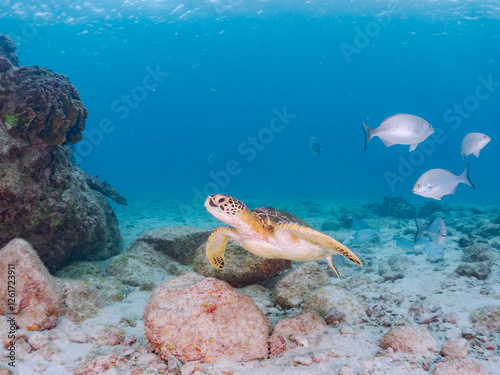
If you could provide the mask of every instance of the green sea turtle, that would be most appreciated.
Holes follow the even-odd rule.
[[[311,261],[325,258],[330,267],[340,276],[333,263],[332,256],[340,254],[356,264],[362,266],[362,262],[351,250],[331,237],[313,229],[305,222],[296,216],[287,212],[269,207],[261,207],[251,210],[242,202],[233,197],[222,194],[216,194],[208,197],[205,202],[205,206],[209,212],[218,219],[233,227],[217,227],[209,237],[206,244],[206,255],[211,265],[218,269],[223,269],[225,265],[224,254],[228,239],[231,238],[246,250],[260,257],[273,259],[277,258],[295,261]]]

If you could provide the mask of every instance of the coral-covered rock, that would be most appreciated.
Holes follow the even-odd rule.
[[[90,336],[93,342],[94,342],[100,346],[113,346],[118,345],[122,342],[124,338],[124,334],[122,330],[117,327],[113,326],[105,325],[98,325],[90,328]]]
[[[478,309],[471,314],[471,320],[475,328],[479,330],[489,332],[491,333],[496,332],[500,332],[500,305],[489,305]]]
[[[423,218],[427,218],[431,216],[433,214],[437,212],[448,212],[447,210],[443,208],[441,204],[437,202],[428,200],[422,205],[417,214],[417,217]]]
[[[60,293],[53,278],[40,260],[36,252],[27,241],[20,239],[13,239],[0,252],[0,275],[4,275],[5,281],[0,284],[0,310],[11,313],[16,313],[16,325],[21,328],[33,330],[42,330],[55,328],[61,309]],[[15,305],[9,305],[8,297],[15,299]],[[12,297],[7,293],[12,292],[13,287],[15,292]],[[10,292],[7,286],[11,287]]]
[[[238,292],[226,283],[212,278],[207,278],[200,281],[189,273],[176,284],[174,280],[155,288],[149,302],[144,309],[144,322],[146,337],[152,350],[165,359],[171,354],[185,361],[207,361],[219,358],[225,358],[237,361],[247,361],[266,358],[268,354],[268,339],[270,327],[269,321],[249,297]]]
[[[461,276],[474,277],[480,280],[484,280],[488,278],[492,271],[493,263],[489,261],[484,262],[464,263],[460,263],[458,267],[455,271],[457,274]]]
[[[335,310],[343,314],[343,321],[348,322],[352,322],[356,320],[366,318],[365,308],[359,299],[345,289],[332,285],[328,286],[324,286],[311,292],[305,302],[304,308],[315,311],[324,318],[330,311]]]
[[[273,334],[269,337],[268,341],[269,347],[269,354],[272,355],[277,355],[282,353],[287,350],[286,340],[281,336],[277,334]]]
[[[133,286],[138,286],[143,290],[152,290],[154,286],[159,285],[167,280],[188,270],[188,268],[180,265],[167,255],[162,252],[156,250],[148,243],[136,241],[129,250],[111,259],[106,266],[106,272],[108,276],[113,276],[125,284]]]
[[[99,263],[95,262],[85,261],[77,261],[79,262],[74,262],[64,267],[54,275],[59,278],[78,279],[84,279],[90,277],[97,277],[105,275],[105,271],[103,267]]]
[[[19,61],[17,56],[15,53],[16,49],[17,49],[13,41],[8,35],[4,34],[0,34],[0,57],[4,57],[8,59],[11,63],[13,65],[16,67],[20,66],[19,65]]]
[[[97,288],[87,281],[66,279],[57,279],[57,283],[63,292],[64,310],[64,316],[68,319],[76,323],[79,323],[86,319],[96,316],[99,310],[99,308],[105,305],[105,300],[102,299]]]
[[[291,261],[282,259],[268,259],[259,257],[245,250],[232,240],[230,239],[227,244],[225,252],[225,269],[219,270],[210,265],[206,256],[206,251],[205,244],[199,245],[193,260],[193,270],[207,277],[213,277],[226,282],[235,287],[241,287],[257,283],[266,280],[288,268],[291,266]]]
[[[448,359],[464,358],[468,355],[470,348],[470,343],[464,338],[460,337],[456,337],[444,343],[441,350],[441,354]]]
[[[90,375],[105,374],[107,370],[119,368],[127,366],[127,362],[124,357],[117,356],[114,354],[109,354],[102,356],[98,357],[80,366],[75,370],[74,375]]]
[[[77,142],[81,139],[87,113],[76,90],[65,77],[39,67],[17,67],[0,54],[0,246],[17,237],[25,238],[35,247],[40,258],[51,271],[56,271],[71,261],[85,259],[104,259],[121,251],[121,238],[116,217],[109,205],[102,195],[90,189],[80,169],[71,164],[69,147],[60,145]]]
[[[382,203],[373,203],[368,206],[373,212],[382,217],[393,217],[397,218],[410,219],[414,217],[416,213],[414,206],[404,199],[400,197],[388,196],[384,196]]]
[[[500,234],[500,224],[495,224],[489,223],[480,227],[474,231],[472,233],[473,236],[477,236],[482,238],[486,240],[493,238],[491,237],[499,236]]]
[[[487,371],[477,362],[469,358],[464,358],[462,359],[457,359],[450,361],[445,361],[437,364],[432,374],[435,375],[488,375]]]
[[[198,247],[202,244],[206,242],[211,232],[210,229],[199,228],[186,226],[173,226],[171,227],[162,227],[143,233],[135,242],[132,247],[136,244],[143,242],[149,245],[157,251],[169,256],[180,264],[188,266],[192,264],[194,255]]]
[[[419,356],[426,354],[429,350],[433,351],[437,351],[437,345],[436,341],[425,327],[414,327],[404,326],[402,327],[397,327],[386,333],[380,341],[380,347],[384,349],[392,348],[396,352],[400,352],[413,354]]]
[[[330,285],[330,278],[320,265],[315,262],[307,262],[301,264],[295,268],[279,281],[274,290],[273,295],[274,302],[284,308],[291,308],[299,306],[303,302],[305,297],[313,290],[326,285]]]

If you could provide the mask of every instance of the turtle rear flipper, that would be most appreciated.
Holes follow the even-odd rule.
[[[239,235],[235,229],[221,226],[215,229],[214,231],[209,237],[206,244],[206,255],[210,263],[214,268],[219,269],[223,269],[225,265],[224,255],[228,239],[230,237],[236,240]]]
[[[302,226],[294,223],[280,223],[275,226],[275,230],[282,230],[288,233],[317,244],[322,247],[330,249],[339,254],[345,257],[352,262],[362,267],[362,263],[358,257],[348,248],[344,245],[329,236],[315,230],[311,228]],[[338,273],[334,266],[332,267],[333,262],[327,258],[327,262],[337,274],[338,276]]]

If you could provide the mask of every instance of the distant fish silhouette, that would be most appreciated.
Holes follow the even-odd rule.
[[[404,237],[398,237],[394,236],[393,238],[396,242],[397,246],[408,252],[414,252],[414,250],[415,250],[412,242],[408,239]]]
[[[417,229],[415,240],[419,244],[424,243],[430,241],[440,244],[443,242],[447,235],[447,229],[445,223],[443,219],[439,217],[435,219],[432,223],[426,226],[417,218],[415,216],[415,221]]]
[[[317,156],[320,156],[322,151],[321,148],[320,144],[317,138],[313,137],[312,134],[312,129],[311,127],[309,141],[309,146],[312,153]]]
[[[212,166],[212,164],[213,166],[216,158],[216,153],[214,152],[210,154],[208,158],[208,165]]]
[[[348,218],[352,220],[352,225],[356,230],[369,229],[370,229],[370,226],[362,219],[355,216],[351,216]]]
[[[435,242],[430,241],[425,243],[425,246],[423,251],[427,254],[428,258],[427,259],[431,262],[437,262],[443,260],[444,256],[444,248],[442,244],[439,244]]]

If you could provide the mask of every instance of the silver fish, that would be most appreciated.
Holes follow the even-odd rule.
[[[434,132],[433,127],[425,120],[417,116],[406,114],[398,114],[386,118],[376,129],[369,128],[360,118],[365,135],[365,144],[364,149],[366,150],[369,142],[374,137],[378,136],[387,148],[395,144],[410,145],[410,152],[414,150],[420,142],[424,141],[428,137]]]
[[[440,244],[444,241],[448,233],[447,230],[446,225],[443,219],[439,217],[435,219],[432,223],[426,226],[417,218],[415,218],[415,222],[417,227],[417,231],[415,240],[419,245],[425,241],[431,241]]]
[[[352,225],[356,230],[369,229],[370,229],[370,226],[362,219],[358,218],[355,216],[351,216],[348,218],[352,220]]]
[[[309,146],[312,153],[317,156],[320,156],[322,151],[321,148],[320,144],[318,140],[318,139],[313,136],[312,135],[312,126],[310,129]]]
[[[359,230],[353,235],[353,239],[352,243],[356,244],[360,244],[373,240],[375,234],[380,234],[379,228],[377,225],[376,229],[363,229]]]
[[[444,249],[443,245],[430,241],[432,242],[427,242],[426,241],[425,246],[423,251],[428,255],[427,259],[431,262],[436,262],[442,260],[444,257]]]
[[[396,242],[397,246],[408,252],[412,252],[415,250],[413,244],[409,239],[402,237],[395,237],[395,235],[393,239],[397,241]]]
[[[469,177],[469,166],[468,164],[461,175],[457,175],[445,169],[433,169],[426,172],[418,179],[413,188],[413,193],[425,197],[441,200],[441,197],[445,195],[454,194],[459,183],[463,183],[475,189],[475,187]]]
[[[483,148],[491,141],[490,137],[482,133],[468,133],[464,138],[461,145],[461,154],[464,160],[468,155],[473,154],[477,157],[479,157],[479,151]]]

